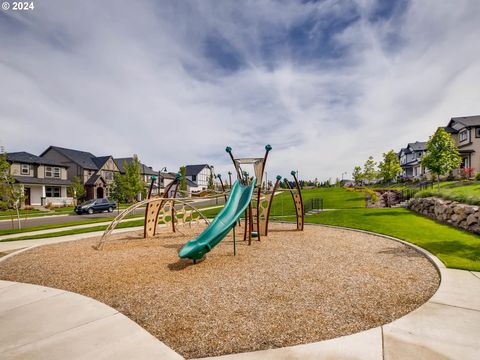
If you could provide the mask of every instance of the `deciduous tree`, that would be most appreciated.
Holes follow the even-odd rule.
[[[364,178],[364,175],[360,166],[355,166],[353,171],[352,174],[353,180],[354,178],[355,185],[357,185],[361,184]]]
[[[78,202],[82,202],[85,197],[86,193],[85,188],[81,181],[80,177],[76,176],[72,179],[72,184],[68,187],[69,196],[75,196]]]
[[[383,182],[387,183],[395,180],[402,169],[400,165],[398,155],[392,149],[388,152],[383,154],[383,161],[379,163],[379,174],[383,181]]]
[[[371,155],[365,163],[363,169],[363,179],[369,182],[371,182],[377,178],[377,172],[375,169],[377,164],[374,160],[372,156]]]
[[[461,158],[454,140],[445,130],[444,128],[439,128],[427,143],[426,152],[421,161],[424,167],[430,170],[431,173],[437,177],[438,186],[438,190],[440,190],[440,176],[446,174],[450,171],[460,166],[461,162]]]
[[[15,183],[15,180],[11,174],[10,169],[10,165],[7,160],[7,155],[2,146],[0,149],[0,199],[3,205],[7,208],[11,208],[15,209],[17,217],[18,224],[18,228],[21,229],[21,223],[20,218],[19,209],[24,198],[24,190],[22,186]]]

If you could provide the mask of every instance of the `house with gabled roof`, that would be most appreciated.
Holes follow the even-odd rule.
[[[407,144],[407,147],[401,149],[398,155],[399,157],[399,161],[403,171],[401,175],[404,178],[418,178],[425,175],[425,169],[421,163],[421,156],[425,153],[426,149],[426,142],[422,142],[416,141],[416,142]]]
[[[45,206],[49,205],[60,206],[69,206],[73,204],[73,198],[68,196],[68,187],[71,183],[67,178],[68,165],[62,164],[53,160],[45,159],[30,153],[22,151],[23,152],[13,152],[7,154],[7,160],[10,164],[10,173],[13,177],[16,183],[23,187],[24,197],[22,206]]]
[[[199,192],[207,189],[208,187],[209,178],[213,175],[213,166],[206,164],[200,164],[196,165],[186,165],[186,178],[191,181],[193,186],[190,186],[190,192]]]
[[[114,172],[120,172],[112,156],[102,156],[98,157],[89,152],[55,146],[49,146],[39,157],[50,160],[68,166],[67,176],[69,180],[73,180],[74,177],[78,177],[85,186],[87,199],[101,198],[109,196],[110,187],[114,179]]]
[[[444,129],[452,136],[455,141],[462,159],[462,163],[460,168],[472,167],[476,173],[480,172],[480,115],[474,115],[476,116],[452,117]]]

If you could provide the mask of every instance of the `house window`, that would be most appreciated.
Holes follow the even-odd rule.
[[[467,130],[464,130],[459,133],[459,138],[460,142],[468,140],[467,139]]]
[[[24,175],[29,175],[30,173],[30,165],[26,164],[22,164],[21,167],[21,174]]]
[[[192,175],[192,180],[194,183],[197,179],[196,180],[196,175]]]
[[[60,177],[61,171],[59,167],[45,167],[45,177],[61,178]]]
[[[480,138],[480,126],[479,128],[475,128],[475,134],[476,138]]]
[[[61,197],[61,188],[59,187],[46,187],[45,190],[46,197]]]
[[[105,180],[113,180],[113,172],[109,171],[104,171],[103,174]]]

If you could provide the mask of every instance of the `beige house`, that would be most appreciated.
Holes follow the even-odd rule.
[[[114,178],[115,173],[125,174],[125,164],[129,164],[133,161],[133,157],[125,158],[114,158],[111,156],[96,156],[89,152],[70,149],[54,146],[49,146],[39,157],[63,164],[68,167],[67,178],[72,181],[74,177],[79,177],[81,181],[85,186],[87,199],[94,199],[98,198],[109,197]],[[141,163],[140,165],[141,179],[145,184],[147,191],[150,184],[150,180],[151,176],[156,176],[159,174],[151,168]],[[137,200],[141,200],[141,195],[140,193]]]
[[[51,160],[41,158],[35,155],[25,152],[7,153],[7,161],[11,164],[10,171],[16,183],[20,184],[24,190],[24,198],[22,206],[46,206],[50,204],[56,206],[68,206],[73,205],[73,198],[67,196],[67,188],[71,183],[67,178],[68,166]]]
[[[462,164],[459,168],[472,167],[476,173],[480,172],[480,115],[475,116],[461,117],[455,117],[451,119],[445,129],[454,139],[462,157]]]
[[[108,197],[110,192],[110,186],[113,182],[115,172],[120,172],[112,156],[106,156],[98,157],[89,152],[82,151],[54,146],[49,146],[39,157],[62,164],[68,167],[67,176],[68,180],[73,180],[74,177],[78,177],[85,186],[87,199],[92,199]]]

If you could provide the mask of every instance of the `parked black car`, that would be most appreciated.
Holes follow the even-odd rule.
[[[85,213],[92,214],[95,212],[101,212],[105,211],[112,212],[116,207],[116,203],[111,201],[107,198],[102,198],[98,199],[95,199],[87,201],[75,207],[75,212],[80,215]]]

